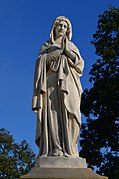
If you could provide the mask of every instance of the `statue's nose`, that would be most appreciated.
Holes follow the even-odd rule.
[[[62,24],[61,29],[62,30],[64,30],[64,26]]]

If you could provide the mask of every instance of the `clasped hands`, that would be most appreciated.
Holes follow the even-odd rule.
[[[48,54],[49,60],[57,60],[61,54],[65,54],[66,55],[73,60],[74,60],[75,56],[76,55],[72,52],[71,51],[70,49],[69,51],[68,44],[68,39],[66,35],[62,38],[61,47],[61,48],[57,46],[51,46],[48,50]]]
[[[68,50],[69,52],[68,45],[68,39],[66,35],[62,38],[62,41],[61,48],[64,53],[67,54]]]
[[[62,38],[61,47],[55,46],[54,45],[49,48],[48,51],[48,55],[50,55],[55,58],[59,57],[60,55],[67,52],[68,50],[68,40],[66,36],[65,36]]]

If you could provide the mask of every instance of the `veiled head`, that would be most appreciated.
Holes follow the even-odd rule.
[[[71,23],[67,17],[63,16],[60,16],[56,18],[54,22],[51,30],[50,37],[51,42],[54,42],[55,40],[56,32],[56,28],[58,28],[58,26],[61,22],[62,23],[67,25],[66,35],[69,40],[71,40],[72,36],[72,28]],[[65,23],[63,23],[64,20]]]

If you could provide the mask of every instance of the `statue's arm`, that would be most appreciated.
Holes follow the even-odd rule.
[[[76,63],[76,60],[78,56],[75,50],[74,52],[72,49],[72,46],[74,46],[73,43],[68,40],[66,36],[63,38],[62,45],[63,49],[65,54],[71,59],[73,63]],[[77,51],[78,51],[78,50],[77,49]]]
[[[38,96],[38,91],[36,85],[37,80],[38,76],[38,64],[39,62],[37,58],[35,66],[34,77],[33,90],[32,103],[32,110],[36,112],[37,108]]]
[[[77,54],[72,51],[68,49],[66,51],[65,49],[65,54],[71,59],[74,64],[76,61]]]
[[[58,59],[62,52],[62,49],[58,47],[51,44],[50,43],[48,40],[41,48],[40,51],[39,55],[46,55],[47,59],[47,64],[50,64],[52,60],[53,61],[54,61]]]
[[[68,41],[67,44],[68,44],[66,49],[65,50],[65,54],[67,55],[69,64],[80,74],[81,77],[84,67],[84,61],[80,54],[79,50],[78,49],[72,42]]]

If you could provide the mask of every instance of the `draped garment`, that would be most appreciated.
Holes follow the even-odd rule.
[[[36,143],[40,150],[39,155],[50,156],[78,156],[78,147],[77,149],[78,140],[81,124],[80,104],[81,100],[82,87],[80,81],[80,77],[82,73],[84,66],[84,62],[76,46],[72,42],[68,41],[68,49],[72,51],[72,52],[76,54],[75,63],[68,56],[63,53],[59,53],[60,55],[54,59],[49,57],[53,55],[52,54],[54,49],[54,51],[59,48],[52,48],[54,46],[48,40],[41,48],[38,58],[36,61],[35,71],[34,78],[34,86],[32,104],[32,108],[36,113],[37,117],[36,128]]]

